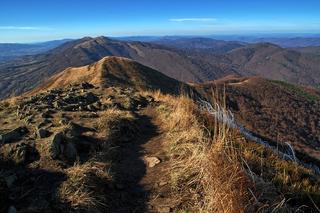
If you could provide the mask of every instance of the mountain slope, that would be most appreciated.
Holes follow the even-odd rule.
[[[22,93],[34,88],[53,75],[69,67],[75,67],[87,65],[95,62],[106,56],[119,56],[132,59],[144,65],[159,71],[168,76],[175,79],[186,82],[203,82],[234,74],[245,76],[258,75],[267,78],[287,81],[291,83],[317,86],[320,82],[320,56],[302,53],[296,51],[284,49],[274,45],[266,43],[249,45],[234,49],[224,54],[217,54],[205,48],[185,49],[180,49],[151,43],[135,42],[130,42],[114,40],[103,37],[91,38],[87,37],[82,39],[69,42],[44,54],[19,58],[15,60],[0,64],[0,98],[3,98]],[[194,40],[196,46],[203,43]]]
[[[294,50],[300,52],[304,53],[313,54],[319,56],[320,56],[320,46],[310,46],[306,47],[294,48]]]
[[[225,54],[219,55],[209,53],[204,50],[199,51],[185,51],[185,54],[188,55],[194,64],[210,77],[208,80],[217,79],[229,75],[254,76],[259,76],[270,79],[281,80],[296,84],[300,84],[313,86],[317,86],[320,82],[320,56],[301,53],[300,52],[286,49],[280,47],[269,43],[261,43],[259,44],[253,44],[234,49]]]
[[[233,50],[226,54],[227,59],[231,61],[233,68],[239,71],[239,74],[246,76],[258,75],[266,78],[278,80],[282,80],[297,84],[301,84],[315,86],[320,83],[320,75],[319,56],[305,54],[290,50],[284,49],[268,43],[264,43],[260,44],[255,44]]]
[[[75,68],[69,68],[55,75],[49,79],[40,86],[29,93],[30,94],[34,94],[39,91],[48,90],[66,87],[71,84],[87,82],[102,87],[106,87],[117,86],[126,87],[139,90],[159,90],[165,93],[177,94],[184,84],[166,76],[159,72],[136,62],[126,58],[112,56],[108,56],[95,63],[86,66]]]
[[[291,144],[300,155],[301,159],[305,159],[310,162],[317,162],[317,165],[320,166],[320,127],[319,129],[320,121],[320,92],[314,89],[301,87],[283,82],[267,80],[259,77],[238,77],[230,76],[230,77],[201,85],[198,87],[199,91],[203,90],[205,94],[209,94],[212,90],[222,94],[225,87],[226,100],[228,107],[234,114],[238,122],[253,133],[270,142],[275,146],[287,143]]]
[[[144,43],[134,43],[111,40],[105,37],[91,38],[86,37],[82,39],[69,42],[59,47],[48,52],[48,53],[35,56],[29,56],[5,63],[0,64],[0,98],[7,97],[11,95],[20,94],[33,88],[56,73],[61,71],[69,67],[74,67],[86,65],[97,61],[106,56],[120,56],[133,59],[145,65],[158,70],[168,76],[177,79],[184,81],[202,81],[208,78],[205,73],[201,73],[201,70],[197,69],[186,56],[176,51],[159,45]]]

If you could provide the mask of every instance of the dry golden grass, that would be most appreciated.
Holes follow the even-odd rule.
[[[111,181],[111,177],[108,171],[110,165],[106,163],[96,162],[88,162],[81,165],[79,164],[69,168],[66,172],[68,179],[61,186],[59,190],[59,196],[61,200],[70,205],[72,209],[79,210],[88,210],[92,211],[106,207],[108,203],[105,191],[106,184]]]
[[[111,108],[99,114],[99,119],[95,122],[94,127],[97,130],[98,136],[101,140],[99,148],[91,157],[88,161],[82,164],[81,163],[77,163],[65,171],[67,178],[59,188],[59,198],[64,202],[70,205],[71,209],[82,211],[94,211],[102,212],[109,208],[110,203],[113,198],[108,196],[107,188],[113,181],[111,173],[111,162],[112,160],[111,149],[113,149],[113,145],[110,140],[112,140],[113,134],[118,131],[117,129],[120,121],[127,120],[134,120],[132,112],[120,110],[115,108]]]
[[[242,167],[236,154],[228,139],[230,134],[225,126],[221,125],[217,129],[216,135],[212,135],[206,127],[206,115],[202,114],[192,100],[184,96],[178,97],[163,95],[159,92],[155,92],[151,95],[158,101],[162,103],[157,109],[158,115],[162,121],[162,127],[167,134],[167,143],[168,151],[171,156],[171,185],[176,198],[181,205],[180,209],[185,211],[200,212],[208,212],[235,213],[244,212],[247,202],[247,188],[250,182]]]
[[[216,120],[212,116],[202,113],[189,97],[173,97],[169,95],[164,95],[157,91],[150,93],[159,104],[157,111],[161,126],[166,134],[167,141],[166,146],[171,157],[171,184],[175,200],[180,204],[179,209],[183,211],[198,212],[216,212],[220,213],[245,212],[284,212],[317,210],[316,204],[319,200],[319,182],[316,176],[309,170],[297,165],[296,163],[284,160],[274,154],[267,148],[244,139],[239,132],[230,129]],[[302,199],[300,203],[290,204],[292,199]],[[226,109],[222,100],[221,108]]]

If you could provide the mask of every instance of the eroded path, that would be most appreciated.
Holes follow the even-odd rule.
[[[111,205],[110,212],[170,212],[172,207],[171,203],[169,181],[170,176],[169,171],[169,161],[163,146],[164,144],[164,133],[160,130],[159,125],[156,120],[154,111],[150,107],[137,112],[137,123],[139,131],[135,140],[123,143],[116,147],[117,161],[112,163],[113,164],[112,168],[114,175],[115,188],[113,202]]]

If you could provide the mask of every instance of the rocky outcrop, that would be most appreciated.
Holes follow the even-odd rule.
[[[28,129],[25,127],[19,127],[10,131],[7,131],[1,134],[0,135],[0,142],[4,143],[8,143],[13,142],[18,140],[28,132]]]

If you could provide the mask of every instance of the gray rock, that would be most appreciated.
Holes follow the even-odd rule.
[[[65,117],[64,117],[60,119],[59,124],[66,125],[71,121],[67,118]]]
[[[63,107],[64,104],[60,101],[56,101],[53,103],[53,107],[57,109],[61,109],[59,108]]]
[[[41,129],[42,128],[49,125],[51,123],[52,124],[50,120],[46,119],[44,119],[43,122],[40,123],[37,127],[37,129]]]
[[[47,129],[41,128],[38,130],[38,136],[41,138],[45,138],[50,136],[50,133]]]
[[[28,156],[28,154],[30,154],[30,151],[28,150],[31,150],[30,146],[24,143],[19,143],[21,144],[16,144],[10,147],[8,153],[8,157],[17,164],[23,164],[27,162],[28,158],[32,158]]]
[[[43,112],[41,116],[43,117],[41,118],[53,118],[52,114],[56,113],[52,110],[49,110],[45,111],[44,114]]]
[[[16,175],[14,174],[9,176],[8,176],[4,178],[6,182],[8,188],[11,188],[12,187],[14,182],[18,179]]]
[[[60,132],[56,134],[55,134],[52,141],[51,148],[51,156],[53,159],[57,159],[64,160],[69,162],[73,162],[76,160],[77,156],[77,150],[73,140],[67,137],[64,132]]]
[[[95,86],[87,82],[85,82],[81,84],[81,87],[84,89],[93,89],[94,87]]]
[[[25,127],[19,127],[15,129],[2,134],[0,134],[0,141],[3,143],[8,143],[16,141],[20,139],[20,138],[28,133],[28,129]]]
[[[144,160],[148,167],[152,168],[159,164],[160,162],[161,164],[161,160],[159,158],[155,157],[144,157]]]
[[[15,207],[14,206],[10,206],[8,210],[8,213],[17,213],[17,211]]]
[[[85,97],[86,100],[88,104],[94,103],[95,102],[99,100],[99,98],[91,92],[90,92],[86,94]]]
[[[92,105],[88,105],[87,108],[88,111],[92,111],[93,112],[98,110]]]

